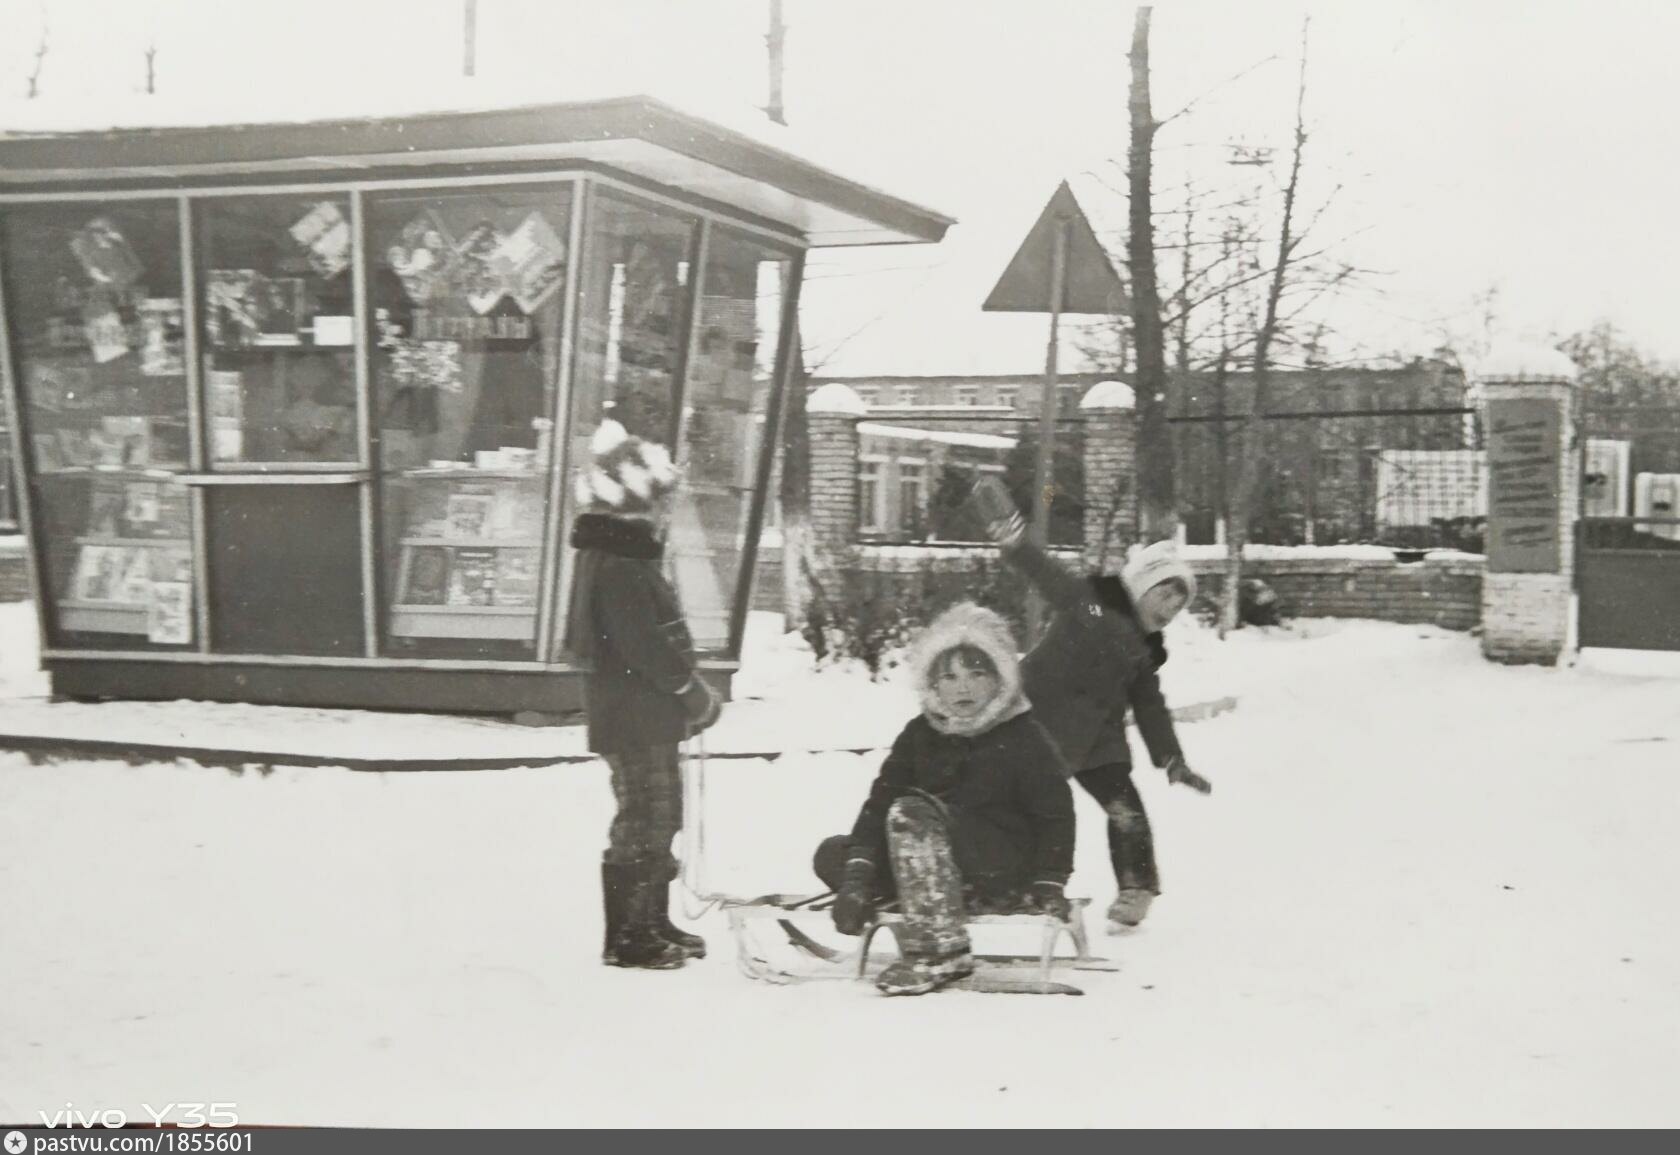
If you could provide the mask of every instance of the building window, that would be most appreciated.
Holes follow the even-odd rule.
[[[918,402],[918,388],[913,385],[900,385],[895,388],[895,395],[896,403],[901,406],[915,406]]]
[[[899,528],[913,537],[921,537],[925,523],[927,490],[926,477],[926,464],[919,461],[901,460],[898,464],[899,508]]]
[[[882,532],[886,521],[884,505],[885,491],[882,481],[882,460],[878,458],[867,458],[860,461],[858,479],[858,511],[860,532],[877,533]]]
[[[1016,408],[1019,389],[1015,386],[998,386],[995,392],[996,404],[1008,408]]]
[[[975,385],[960,385],[953,388],[954,403],[959,406],[976,406],[979,402],[979,387]]]
[[[854,391],[861,401],[868,407],[878,407],[880,396],[880,391],[878,387],[870,386],[856,386]]]
[[[1063,384],[1058,386],[1057,404],[1059,413],[1064,416],[1072,415],[1076,412],[1083,393],[1083,387],[1078,385]]]

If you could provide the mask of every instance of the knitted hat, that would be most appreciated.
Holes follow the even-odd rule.
[[[668,451],[663,445],[631,435],[615,419],[602,420],[591,441],[592,463],[576,478],[575,491],[580,508],[585,511],[631,514],[651,512],[655,501],[675,487],[679,475]]]
[[[1150,589],[1164,581],[1176,579],[1183,583],[1187,601],[1194,597],[1196,586],[1194,574],[1179,555],[1175,542],[1162,540],[1136,550],[1129,558],[1120,576],[1134,604]]]

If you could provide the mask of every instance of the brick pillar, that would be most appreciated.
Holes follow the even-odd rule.
[[[807,401],[810,454],[810,534],[816,577],[832,595],[838,588],[838,574],[852,567],[857,550],[859,445],[858,422],[867,409],[854,390],[837,382],[819,387]]]
[[[1562,354],[1549,348],[1497,348],[1478,368],[1476,376],[1484,404],[1488,478],[1487,564],[1482,589],[1482,646],[1485,657],[1498,662],[1556,664],[1569,639],[1574,567],[1574,537],[1580,473],[1579,448],[1574,442],[1575,366]]]
[[[1133,390],[1121,382],[1107,381],[1090,388],[1080,403],[1085,439],[1083,462],[1084,468],[1085,505],[1083,542],[1085,563],[1090,569],[1117,568],[1124,560],[1126,550],[1138,537],[1136,458],[1137,418]]]

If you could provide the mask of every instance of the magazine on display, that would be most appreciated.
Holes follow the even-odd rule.
[[[453,606],[488,606],[496,604],[497,549],[456,548],[450,561],[447,604]]]
[[[450,573],[450,549],[439,546],[417,546],[408,550],[403,585],[397,599],[400,604],[421,605],[442,605],[446,603]]]
[[[142,337],[140,356],[140,370],[143,375],[151,377],[184,375],[185,371],[184,346],[184,318],[182,301],[175,298],[146,298],[139,306]]]
[[[539,580],[540,550],[520,547],[499,549],[494,589],[495,604],[505,606],[527,607],[536,605]]]
[[[186,581],[166,581],[156,580],[150,583],[146,604],[147,612],[147,638],[151,643],[185,645],[192,642],[192,613],[191,584]]]

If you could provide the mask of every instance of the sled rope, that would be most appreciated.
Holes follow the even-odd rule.
[[[705,810],[705,790],[706,752],[703,737],[697,735],[684,742],[681,769],[683,800],[683,820],[681,846],[682,909],[686,919],[696,920],[718,907],[727,897],[710,890],[706,867]]]

